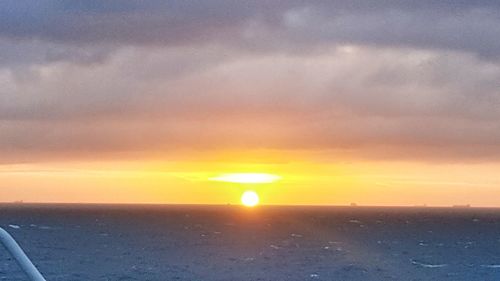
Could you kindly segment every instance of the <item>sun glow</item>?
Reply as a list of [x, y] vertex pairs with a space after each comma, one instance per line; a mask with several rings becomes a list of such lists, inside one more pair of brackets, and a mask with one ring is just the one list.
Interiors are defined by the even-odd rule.
[[253, 207], [259, 204], [259, 197], [257, 193], [253, 191], [246, 191], [242, 194], [241, 199], [241, 203], [245, 206], [249, 207]]
[[226, 174], [222, 174], [218, 176], [210, 178], [209, 180], [236, 183], [258, 184], [265, 183], [271, 183], [280, 180], [281, 178], [280, 176], [271, 174], [263, 173], [230, 173]]

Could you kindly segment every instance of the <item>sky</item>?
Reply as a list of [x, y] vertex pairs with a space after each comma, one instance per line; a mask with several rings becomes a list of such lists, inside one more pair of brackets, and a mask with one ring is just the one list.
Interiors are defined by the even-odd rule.
[[[500, 5], [497, 1], [292, 1], [159, 1], [99, 1], [7, 0], [0, 3], [0, 201], [127, 203], [237, 204], [241, 193], [248, 189], [257, 190], [263, 204], [299, 204], [426, 205], [447, 206], [457, 204], [500, 207], [500, 121]], [[210, 181], [221, 173], [251, 173], [279, 174], [280, 181], [263, 184], [244, 184]]]

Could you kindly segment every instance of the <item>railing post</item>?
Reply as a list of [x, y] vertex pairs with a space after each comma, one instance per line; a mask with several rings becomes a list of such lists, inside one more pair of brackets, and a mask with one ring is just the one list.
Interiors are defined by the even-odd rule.
[[46, 280], [37, 269], [30, 260], [19, 245], [9, 233], [0, 227], [0, 241], [5, 247], [9, 253], [13, 256], [17, 263], [22, 269], [31, 281], [46, 281]]

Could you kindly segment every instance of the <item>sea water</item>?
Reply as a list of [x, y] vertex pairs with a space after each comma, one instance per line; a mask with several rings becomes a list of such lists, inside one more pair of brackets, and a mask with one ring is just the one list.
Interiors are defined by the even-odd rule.
[[[234, 206], [102, 205], [70, 205], [4, 204], [0, 207], [0, 225], [12, 234], [48, 280], [271, 280], [500, 280], [500, 209], [456, 208], [386, 208], [364, 207], [268, 207], [246, 208]], [[12, 258], [0, 247], [0, 280], [26, 280]]]

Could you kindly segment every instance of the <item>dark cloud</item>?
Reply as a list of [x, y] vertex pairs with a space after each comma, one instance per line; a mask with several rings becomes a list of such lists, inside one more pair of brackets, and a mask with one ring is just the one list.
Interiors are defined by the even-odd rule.
[[408, 46], [413, 47], [464, 50], [488, 57], [497, 57], [500, 49], [500, 21], [498, 17], [500, 6], [497, 1], [311, 1], [224, 1], [220, 0], [204, 1], [105, 1], [56, 1], [45, 0], [34, 3], [30, 1], [1, 1], [0, 6], [0, 36], [12, 39], [30, 40], [34, 39], [65, 44], [89, 45], [104, 44], [154, 45], [171, 46], [217, 43], [249, 48], [280, 51], [284, 49], [309, 48], [319, 44], [364, 44], [382, 46]]
[[86, 64], [102, 63], [116, 48], [109, 46], [102, 46], [84, 47], [72, 45], [64, 45], [47, 42], [39, 41], [0, 40], [0, 66], [14, 68], [22, 67], [26, 65], [41, 64], [60, 62], [66, 62]]
[[37, 159], [99, 157], [128, 154], [141, 155], [185, 150], [250, 149], [274, 149], [316, 151], [320, 153], [382, 159], [438, 159], [450, 161], [500, 161], [500, 129], [496, 121], [500, 118], [500, 65], [496, 59], [500, 48], [500, 5], [495, 1], [236, 1], [44, 1], [0, 1], [0, 154], [4, 163]]

